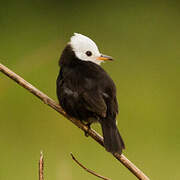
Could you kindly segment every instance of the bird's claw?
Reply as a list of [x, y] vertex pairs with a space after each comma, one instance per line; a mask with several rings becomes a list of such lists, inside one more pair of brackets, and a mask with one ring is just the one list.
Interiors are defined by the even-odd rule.
[[88, 128], [87, 132], [86, 130], [85, 132], [85, 136], [88, 137], [89, 135], [89, 131], [91, 124], [92, 123], [89, 123], [85, 124]]

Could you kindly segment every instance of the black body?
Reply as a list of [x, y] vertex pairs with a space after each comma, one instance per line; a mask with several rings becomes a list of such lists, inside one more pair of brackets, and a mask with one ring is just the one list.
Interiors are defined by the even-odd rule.
[[98, 121], [101, 125], [104, 139], [104, 145], [107, 151], [114, 153], [122, 153], [122, 149], [125, 149], [124, 144], [122, 139], [118, 131], [116, 124], [116, 116], [118, 112], [118, 106], [116, 96], [116, 88], [113, 81], [105, 71], [98, 65], [89, 61], [83, 61], [78, 59], [75, 55], [70, 45], [67, 45], [62, 54], [59, 63], [61, 67], [59, 75], [57, 79], [57, 94], [59, 102], [63, 109], [71, 116], [86, 122], [90, 123]]

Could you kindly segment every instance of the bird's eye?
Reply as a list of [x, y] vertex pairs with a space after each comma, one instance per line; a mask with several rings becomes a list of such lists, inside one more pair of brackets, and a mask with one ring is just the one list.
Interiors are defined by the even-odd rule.
[[92, 54], [92, 52], [91, 51], [87, 51], [86, 54], [87, 56], [91, 56]]

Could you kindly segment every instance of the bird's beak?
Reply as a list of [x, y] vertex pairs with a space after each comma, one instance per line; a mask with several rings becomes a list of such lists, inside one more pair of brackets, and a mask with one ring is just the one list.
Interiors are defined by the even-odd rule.
[[114, 59], [112, 57], [105, 55], [101, 54], [101, 56], [97, 57], [97, 60], [101, 60], [105, 61], [108, 60], [112, 61]]

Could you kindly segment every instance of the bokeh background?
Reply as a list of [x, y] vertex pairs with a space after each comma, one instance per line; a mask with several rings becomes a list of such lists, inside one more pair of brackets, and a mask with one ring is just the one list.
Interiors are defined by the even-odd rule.
[[[89, 1], [21, 0], [0, 1], [0, 62], [7, 66], [48, 95], [57, 101], [56, 94], [56, 79], [59, 70], [58, 61], [61, 52], [74, 32], [79, 32], [92, 38], [97, 44], [101, 52], [113, 56], [116, 61], [103, 64], [103, 68], [110, 74], [117, 86], [118, 99], [120, 111], [118, 118], [118, 125], [126, 145], [125, 155], [149, 176], [152, 180], [175, 180], [180, 179], [180, 110], [180, 85], [179, 81], [180, 75], [180, 2], [171, 0], [153, 1], [93, 1]], [[83, 170], [74, 163], [70, 156], [70, 151], [86, 166], [105, 176], [115, 179], [131, 180], [136, 178], [125, 168], [99, 145], [90, 138], [85, 138], [84, 133], [56, 112], [44, 104], [34, 96], [5, 76], [0, 72], [0, 180], [38, 179], [38, 162], [40, 151], [43, 150], [45, 157], [45, 180], [57, 180], [98, 179]], [[98, 124], [93, 126], [101, 134], [101, 130]]]

